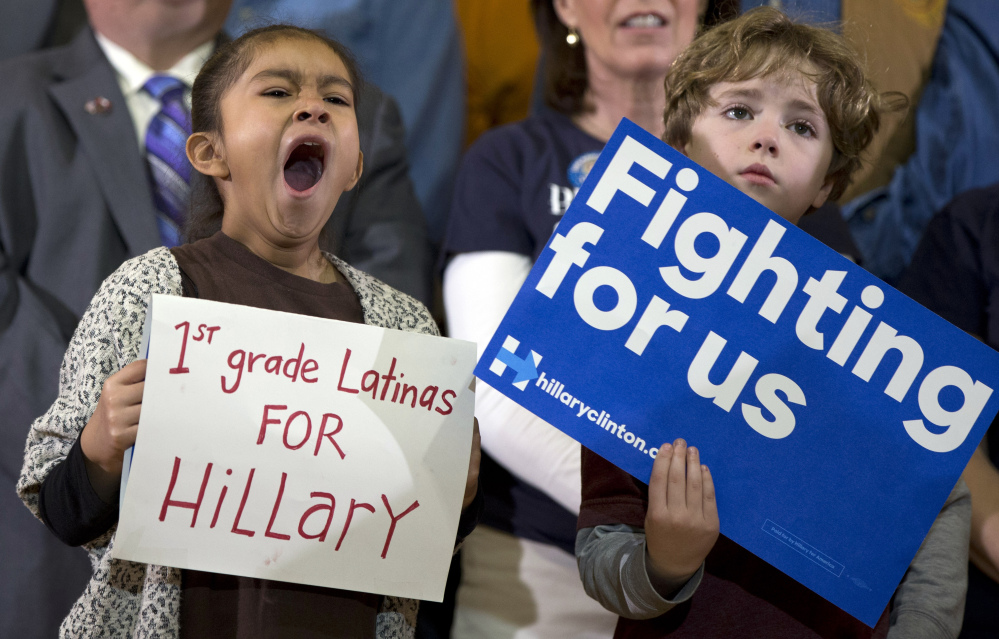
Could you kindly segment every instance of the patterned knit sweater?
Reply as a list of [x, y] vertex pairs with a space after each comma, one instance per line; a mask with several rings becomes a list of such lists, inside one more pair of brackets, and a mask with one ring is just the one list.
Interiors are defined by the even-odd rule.
[[[17, 488], [19, 496], [37, 518], [40, 486], [53, 468], [65, 458], [95, 409], [105, 380], [139, 355], [139, 344], [151, 294], [158, 293], [182, 296], [181, 274], [176, 261], [168, 249], [158, 248], [124, 263], [103, 283], [77, 327], [61, 366], [58, 397], [50, 409], [33, 423], [26, 445], [24, 462]], [[93, 567], [93, 577], [60, 628], [60, 637], [116, 637], [163, 638], [178, 637], [181, 584], [181, 569], [113, 559], [110, 552], [114, 545], [115, 525], [107, 533], [85, 544]], [[422, 303], [353, 268], [333, 256], [326, 255], [357, 293], [366, 325], [437, 335], [438, 329]], [[389, 639], [413, 637], [419, 601], [384, 596], [377, 620], [376, 637]]]

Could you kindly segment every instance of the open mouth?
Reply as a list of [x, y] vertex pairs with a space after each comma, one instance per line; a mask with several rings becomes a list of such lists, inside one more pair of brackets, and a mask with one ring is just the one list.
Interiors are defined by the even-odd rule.
[[624, 22], [624, 26], [632, 28], [654, 28], [663, 26], [665, 24], [664, 20], [659, 15], [651, 14], [639, 14], [631, 17]]
[[323, 172], [325, 151], [321, 144], [313, 142], [305, 142], [294, 148], [289, 157], [284, 167], [284, 177], [287, 184], [294, 190], [298, 192], [305, 192], [317, 184], [321, 178]]

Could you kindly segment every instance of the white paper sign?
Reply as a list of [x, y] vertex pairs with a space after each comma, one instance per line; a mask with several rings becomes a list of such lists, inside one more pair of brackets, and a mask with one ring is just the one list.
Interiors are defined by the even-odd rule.
[[468, 342], [194, 299], [157, 295], [152, 300], [147, 372], [140, 422], [113, 550], [117, 558], [162, 565], [431, 600], [441, 601], [455, 539], [470, 452], [474, 395], [471, 386], [476, 346]]

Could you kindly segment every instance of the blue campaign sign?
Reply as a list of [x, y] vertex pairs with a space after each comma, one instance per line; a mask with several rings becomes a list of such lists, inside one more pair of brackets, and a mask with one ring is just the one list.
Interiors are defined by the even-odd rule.
[[623, 121], [589, 174], [489, 344], [475, 372], [485, 382], [637, 478], [647, 483], [658, 445], [681, 436], [698, 447], [715, 480], [722, 533], [867, 624], [876, 623], [948, 495], [999, 407], [999, 355], [788, 223], [632, 123]]

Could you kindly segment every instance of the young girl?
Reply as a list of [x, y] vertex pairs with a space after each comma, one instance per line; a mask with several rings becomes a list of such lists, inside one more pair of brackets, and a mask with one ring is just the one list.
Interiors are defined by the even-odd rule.
[[[437, 335], [437, 329], [424, 306], [319, 249], [319, 236], [341, 194], [355, 185], [363, 168], [355, 112], [359, 78], [353, 59], [341, 45], [315, 33], [286, 25], [254, 30], [218, 50], [204, 66], [193, 87], [193, 133], [186, 151], [201, 180], [192, 195], [191, 243], [174, 249], [159, 248], [125, 263], [101, 286], [77, 329], [63, 363], [58, 400], [31, 428], [18, 490], [27, 507], [65, 542], [87, 547], [95, 570], [91, 582], [62, 625], [62, 636], [409, 636], [414, 628], [418, 603], [411, 600], [112, 560], [123, 452], [136, 441], [146, 361], [136, 359], [150, 293], [160, 293], [200, 298]], [[478, 443], [474, 440], [459, 537], [474, 525]]]

